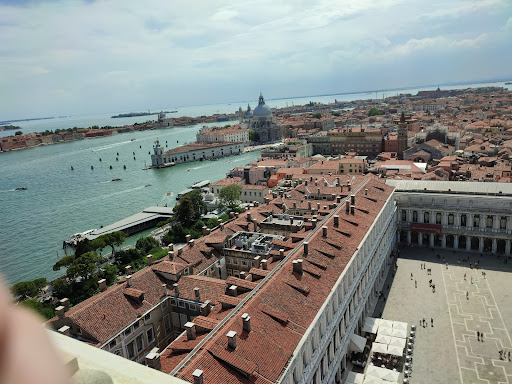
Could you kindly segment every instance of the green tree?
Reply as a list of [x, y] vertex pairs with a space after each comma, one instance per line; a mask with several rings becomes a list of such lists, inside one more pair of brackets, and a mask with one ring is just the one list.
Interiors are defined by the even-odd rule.
[[249, 130], [249, 139], [250, 141], [259, 142], [260, 138], [260, 137], [259, 133], [254, 131], [255, 130]]
[[216, 227], [218, 224], [218, 218], [213, 218], [213, 217], [207, 220], [206, 226], [211, 229], [212, 228]]
[[106, 246], [110, 246], [112, 250], [112, 255], [115, 256], [115, 246], [121, 246], [126, 239], [126, 235], [121, 231], [115, 231], [117, 232], [108, 233], [104, 235], [100, 236], [92, 241], [92, 245], [93, 249], [102, 249]]
[[240, 199], [242, 188], [239, 184], [232, 184], [222, 188], [219, 192], [219, 197], [221, 206], [225, 207], [231, 210], [238, 208], [238, 204]]
[[85, 253], [95, 250], [93, 247], [92, 242], [88, 239], [86, 238], [78, 242], [75, 248], [75, 254], [76, 256], [80, 256]]
[[53, 269], [55, 271], [57, 271], [61, 269], [59, 268], [66, 266], [66, 267], [72, 264], [76, 257], [75, 255], [70, 255], [62, 258], [54, 264]]
[[11, 292], [16, 296], [20, 296], [23, 298], [36, 296], [38, 292], [38, 289], [33, 281], [24, 281], [14, 284], [11, 288]]
[[383, 111], [378, 109], [374, 107], [373, 107], [369, 110], [368, 115], [369, 116], [383, 115], [384, 113]]
[[106, 264], [106, 265], [102, 267], [98, 273], [98, 279], [106, 279], [106, 281], [107, 285], [111, 285], [116, 281], [117, 275], [119, 271], [118, 267], [115, 266], [110, 264]]
[[94, 273], [97, 269], [97, 263], [101, 258], [94, 253], [89, 252], [75, 258], [72, 263], [68, 266], [67, 273], [68, 278], [82, 278], [86, 280], [90, 278]]
[[18, 136], [23, 134], [23, 132], [21, 131], [16, 131], [15, 134], [15, 136]]
[[341, 115], [340, 112], [335, 111], [331, 111], [331, 115], [338, 117]]
[[310, 115], [312, 116], [312, 117], [316, 119], [321, 119], [322, 116], [321, 113], [314, 113]]
[[190, 226], [198, 220], [203, 212], [205, 207], [201, 193], [198, 191], [193, 191], [188, 193], [181, 198], [179, 202], [173, 209], [177, 221], [186, 227]]
[[31, 299], [21, 302], [20, 305], [21, 305], [33, 311], [34, 311], [47, 320], [48, 320], [55, 316], [57, 314], [56, 313], [52, 306], [50, 305], [39, 302], [37, 299]]
[[147, 254], [151, 249], [159, 245], [159, 242], [155, 238], [151, 236], [146, 236], [148, 237], [139, 238], [136, 243], [135, 248], [143, 254]]
[[60, 299], [72, 296], [71, 293], [71, 288], [70, 284], [68, 284], [66, 280], [62, 279], [58, 279], [54, 281], [53, 281], [52, 285], [53, 291], [53, 296], [54, 296]]

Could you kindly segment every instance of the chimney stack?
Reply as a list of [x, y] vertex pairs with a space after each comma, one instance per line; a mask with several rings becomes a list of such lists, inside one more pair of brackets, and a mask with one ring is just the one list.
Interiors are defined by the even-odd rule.
[[334, 225], [335, 227], [339, 227], [339, 216], [337, 215], [332, 216], [334, 217]]
[[176, 297], [177, 296], [178, 298], [179, 294], [179, 290], [178, 283], [174, 283], [173, 286], [174, 292]]
[[208, 313], [209, 315], [211, 309], [211, 305], [210, 300], [206, 300], [203, 304], [202, 303], [200, 307], [201, 309], [201, 315], [204, 316], [208, 316]]
[[247, 221], [251, 222], [252, 220], [252, 213], [250, 212], [248, 212], [246, 217], [247, 219]]
[[217, 223], [219, 227], [222, 223], [222, 219], [218, 219], [217, 222]]
[[152, 368], [156, 370], [161, 370], [161, 365], [160, 356], [161, 355], [156, 352], [150, 352], [145, 358], [146, 365], [150, 368]]
[[202, 229], [202, 233], [203, 235], [207, 235], [208, 233], [208, 228], [207, 226], [203, 226]]
[[61, 305], [57, 307], [55, 308], [57, 309], [55, 309], [59, 318], [61, 319], [64, 318], [65, 311], [65, 307]]
[[186, 243], [190, 243], [189, 242], [191, 239], [191, 235], [189, 234], [188, 233], [185, 237]]
[[172, 243], [171, 242], [168, 246], [169, 251], [174, 251], [174, 244]]
[[162, 284], [162, 290], [163, 296], [167, 296], [168, 294], [167, 284]]
[[68, 298], [64, 298], [59, 301], [59, 302], [61, 306], [63, 306], [65, 311], [68, 311], [70, 307], [69, 299]]
[[184, 326], [186, 330], [187, 338], [187, 340], [195, 340], [196, 338], [196, 325], [192, 322], [187, 322]]
[[322, 226], [322, 233], [323, 237], [327, 237], [328, 227], [326, 226]]
[[317, 223], [317, 219], [313, 218], [311, 221], [313, 229], [314, 228], [316, 228]]
[[246, 313], [245, 313], [240, 317], [242, 317], [243, 325], [243, 331], [248, 332], [248, 334], [251, 330], [250, 319], [252, 318]]
[[231, 211], [229, 213], [229, 218], [232, 219], [235, 217], [235, 212]]
[[175, 252], [173, 251], [169, 251], [168, 253], [168, 257], [170, 261], [173, 261], [174, 259]]
[[195, 246], [194, 245], [195, 240], [193, 239], [192, 239], [188, 241], [188, 245], [191, 247]]
[[235, 285], [231, 285], [228, 290], [229, 297], [230, 296], [237, 297], [238, 292], [237, 291], [238, 287]]
[[236, 335], [237, 333], [234, 331], [229, 331], [226, 336], [227, 336], [228, 340], [228, 347], [232, 349], [236, 349], [237, 344]]
[[70, 327], [66, 325], [58, 329], [58, 332], [64, 335], [69, 337], [70, 335]]
[[246, 279], [247, 275], [247, 272], [243, 271], [241, 271], [240, 274], [240, 279], [244, 279], [242, 280]]
[[354, 215], [355, 213], [355, 206], [353, 205], [352, 204], [350, 208], [351, 210], [351, 215]]
[[336, 198], [336, 202], [337, 204], [341, 203], [342, 196], [341, 198], [341, 196], [337, 196]]
[[351, 190], [351, 184], [349, 181], [347, 186], [348, 188], [349, 193]]
[[107, 287], [106, 280], [107, 279], [102, 279], [98, 281], [98, 286], [99, 284], [100, 291], [105, 291]]
[[199, 369], [196, 369], [193, 373], [193, 380], [194, 380], [193, 384], [203, 384], [203, 371]]
[[292, 262], [293, 268], [293, 272], [295, 272], [299, 274], [302, 274], [303, 272], [303, 259], [297, 259]]
[[320, 195], [320, 188], [317, 188], [317, 194]]
[[346, 213], [348, 214], [350, 211], [350, 202], [348, 201], [347, 200], [345, 204], [346, 206]]
[[153, 263], [153, 257], [150, 253], [146, 258], [147, 258], [147, 263], [148, 265], [152, 265]]
[[351, 205], [355, 205], [355, 195], [351, 195]]
[[368, 195], [368, 188], [365, 188], [365, 195]]
[[320, 210], [320, 204], [321, 203], [317, 202], [317, 210]]
[[262, 267], [263, 270], [267, 270], [268, 268], [268, 264], [267, 266], [268, 261], [267, 259], [263, 259], [261, 263]]
[[259, 207], [259, 202], [258, 201], [254, 201], [254, 205], [255, 207]]
[[261, 261], [259, 260], [261, 260], [261, 256], [257, 256], [253, 259], [256, 263], [256, 267], [259, 268], [260, 266]]
[[196, 301], [200, 301], [200, 291], [198, 287], [195, 287], [194, 290], [194, 296]]
[[125, 274], [127, 275], [131, 275], [132, 273], [132, 267], [129, 265], [125, 267]]
[[285, 250], [281, 248], [279, 251], [280, 253], [280, 259], [284, 259], [285, 255], [284, 254]]
[[312, 209], [312, 205], [310, 200], [308, 203], [308, 209], [311, 210]]
[[304, 255], [307, 255], [308, 253], [309, 248], [309, 244], [308, 242], [304, 242], [304, 250], [303, 248], [304, 252], [303, 251]]
[[131, 287], [132, 285], [132, 280], [131, 282], [132, 276], [133, 275], [128, 275], [127, 277], [126, 275], [127, 287]]

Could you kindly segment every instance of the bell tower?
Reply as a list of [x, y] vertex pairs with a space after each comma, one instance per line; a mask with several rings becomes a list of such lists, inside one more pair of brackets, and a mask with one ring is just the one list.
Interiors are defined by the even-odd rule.
[[407, 150], [408, 132], [408, 127], [405, 118], [404, 112], [402, 112], [400, 119], [399, 126], [398, 124], [397, 153], [397, 157], [399, 160], [403, 160], [403, 153]]

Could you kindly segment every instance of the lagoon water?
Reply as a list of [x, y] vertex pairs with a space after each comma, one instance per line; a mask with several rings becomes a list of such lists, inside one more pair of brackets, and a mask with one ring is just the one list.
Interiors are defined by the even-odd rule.
[[[4, 153], [0, 153], [0, 270], [10, 283], [41, 277], [52, 279], [60, 276], [63, 272], [54, 272], [51, 267], [63, 255], [62, 242], [73, 234], [113, 223], [153, 205], [175, 205], [175, 195], [195, 182], [208, 179], [214, 181], [223, 177], [232, 167], [244, 165], [258, 158], [260, 152], [251, 152], [210, 162], [197, 162], [178, 165], [171, 168], [155, 170], [142, 170], [150, 162], [150, 153], [156, 138], [169, 149], [195, 140], [195, 134], [202, 125], [190, 126], [115, 135], [110, 137], [84, 140]], [[13, 123], [20, 126], [24, 133], [67, 128], [141, 123], [156, 117], [152, 116], [113, 119], [109, 117], [117, 112], [107, 115], [80, 116]], [[267, 104], [272, 107], [283, 107], [289, 105], [303, 105], [311, 101], [329, 103], [335, 100], [345, 101], [375, 98], [375, 92], [267, 100]], [[169, 116], [196, 116], [235, 112], [241, 104], [245, 110], [246, 102], [175, 108], [178, 112]], [[506, 86], [501, 82], [495, 83], [442, 87], [447, 89], [489, 86]], [[418, 91], [434, 87], [384, 91], [387, 96], [405, 92], [414, 94]], [[12, 135], [12, 131], [0, 132], [0, 137]], [[18, 187], [27, 187], [26, 191], [14, 191]], [[131, 237], [127, 243], [134, 243], [137, 237]], [[117, 182], [110, 181], [117, 178], [123, 179]], [[253, 109], [257, 103], [251, 102]]]

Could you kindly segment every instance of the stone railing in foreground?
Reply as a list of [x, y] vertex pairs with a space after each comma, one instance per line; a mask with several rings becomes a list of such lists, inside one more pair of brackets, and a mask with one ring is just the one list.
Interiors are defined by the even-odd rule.
[[49, 331], [51, 340], [63, 360], [73, 376], [74, 382], [80, 384], [100, 382], [102, 383], [133, 384], [147, 383], [158, 384], [190, 384], [187, 382], [163, 373], [162, 372], [134, 362], [111, 353], [91, 346], [85, 343], [64, 335], [55, 332]]

